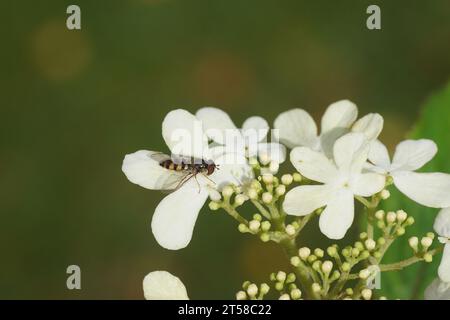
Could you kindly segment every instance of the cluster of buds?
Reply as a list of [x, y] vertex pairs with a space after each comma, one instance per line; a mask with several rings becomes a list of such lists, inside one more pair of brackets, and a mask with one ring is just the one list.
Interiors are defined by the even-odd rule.
[[245, 281], [242, 286], [242, 290], [237, 292], [236, 295], [236, 300], [262, 300], [266, 294], [270, 291], [270, 287], [267, 283], [263, 283], [259, 285], [259, 288], [255, 283], [251, 283], [250, 281]]
[[375, 213], [375, 219], [377, 220], [376, 224], [378, 228], [382, 230], [385, 236], [392, 238], [398, 237], [404, 235], [406, 231], [406, 228], [414, 224], [414, 219], [412, 216], [408, 216], [406, 212], [402, 210], [385, 212], [384, 210], [380, 210]]
[[415, 236], [410, 238], [409, 239], [408, 241], [409, 245], [413, 250], [416, 256], [422, 257], [424, 261], [429, 263], [432, 262], [433, 257], [431, 253], [429, 253], [429, 249], [432, 245], [435, 237], [435, 233], [429, 232], [423, 237], [422, 237], [419, 242], [419, 238]]
[[279, 300], [297, 300], [301, 299], [302, 293], [295, 283], [296, 279], [295, 274], [291, 273], [287, 273], [283, 271], [278, 271], [277, 273], [273, 273], [270, 275], [270, 279], [273, 283], [274, 287], [279, 294]]

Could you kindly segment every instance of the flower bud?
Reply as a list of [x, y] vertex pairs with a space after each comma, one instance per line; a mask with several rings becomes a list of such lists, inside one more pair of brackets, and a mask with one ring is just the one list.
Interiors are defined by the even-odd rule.
[[248, 200], [247, 196], [246, 196], [242, 194], [238, 194], [238, 196], [237, 194], [234, 200], [234, 204], [237, 206], [241, 206], [244, 202]]
[[372, 290], [366, 288], [361, 291], [361, 296], [362, 296], [364, 300], [370, 300], [372, 296]]
[[296, 288], [298, 289], [295, 289], [291, 290], [290, 295], [293, 300], [297, 300], [301, 298], [301, 293], [300, 289]]
[[322, 265], [321, 261], [317, 260], [312, 264], [313, 271], [314, 270], [318, 272], [321, 270], [321, 265]]
[[396, 214], [397, 216], [397, 221], [402, 222], [404, 222], [407, 218], [408, 217], [406, 212], [403, 210], [398, 210]]
[[271, 193], [267, 192], [266, 192], [262, 194], [262, 201], [267, 204], [270, 204], [271, 203], [273, 199], [273, 195]]
[[363, 279], [363, 280], [367, 279], [370, 275], [370, 271], [367, 269], [362, 269], [359, 273], [359, 278]]
[[362, 259], [366, 259], [370, 256], [370, 252], [368, 250], [364, 250], [360, 255], [361, 260]]
[[263, 153], [259, 155], [259, 159], [261, 164], [264, 165], [268, 165], [271, 160], [268, 154], [267, 153]]
[[303, 260], [305, 260], [310, 256], [311, 252], [311, 250], [310, 249], [306, 247], [302, 247], [301, 249], [300, 247], [298, 254], [299, 252], [299, 257]]
[[354, 257], [358, 257], [360, 253], [360, 250], [356, 248], [353, 248], [351, 251], [351, 255]]
[[406, 228], [400, 227], [396, 230], [396, 234], [399, 236], [403, 236], [401, 235], [405, 234], [406, 230], [404, 229]]
[[253, 232], [258, 232], [260, 228], [260, 223], [261, 225], [260, 221], [256, 220], [251, 220], [249, 223], [249, 229]]
[[244, 224], [242, 223], [238, 225], [238, 228], [239, 232], [244, 233], [250, 232], [249, 231], [249, 230], [247, 226]]
[[290, 273], [288, 274], [287, 274], [286, 278], [286, 282], [287, 284], [292, 283], [296, 281], [296, 277], [294, 273]]
[[271, 227], [271, 223], [268, 221], [265, 221], [261, 222], [261, 230], [264, 231], [269, 231]]
[[431, 254], [429, 253], [425, 253], [423, 257], [425, 262], [430, 263], [432, 262], [433, 258]]
[[432, 232], [429, 232], [425, 235], [428, 237], [432, 239], [433, 241], [435, 237], [435, 234]]
[[262, 179], [263, 181], [266, 185], [271, 184], [273, 183], [274, 177], [272, 174], [267, 173], [262, 175]]
[[346, 272], [350, 271], [351, 267], [349, 263], [348, 262], [344, 262], [342, 265], [342, 269], [345, 273]]
[[293, 181], [293, 176], [290, 174], [284, 174], [283, 176], [282, 174], [281, 180], [282, 184], [287, 186], [291, 184]]
[[209, 188], [209, 196], [212, 201], [216, 201], [217, 202], [221, 200], [221, 194], [216, 190], [211, 188], [210, 190]]
[[354, 293], [353, 289], [351, 288], [347, 288], [345, 291], [348, 296], [352, 296]]
[[359, 237], [362, 241], [363, 240], [367, 239], [368, 235], [366, 232], [361, 232], [363, 233], [360, 233]]
[[415, 219], [411, 216], [409, 216], [406, 221], [405, 224], [407, 224], [409, 226], [413, 225], [415, 221]]
[[269, 170], [272, 174], [276, 174], [278, 172], [279, 168], [279, 163], [275, 161], [271, 161], [269, 165]]
[[286, 273], [282, 271], [279, 271], [276, 275], [276, 279], [281, 282], [284, 282], [286, 279]]
[[320, 292], [322, 288], [321, 288], [320, 284], [316, 283], [313, 283], [311, 287], [313, 292], [315, 293], [319, 293]]
[[408, 241], [409, 245], [413, 250], [417, 252], [418, 248], [418, 244], [419, 242], [418, 237], [410, 237]]
[[282, 282], [276, 282], [274, 287], [276, 287], [274, 288], [278, 291], [282, 291], [284, 287], [284, 283]]
[[266, 283], [262, 283], [260, 286], [260, 291], [263, 295], [267, 294], [270, 290], [270, 288], [268, 284]]
[[210, 209], [210, 210], [215, 211], [219, 209], [220, 209], [221, 206], [220, 203], [213, 201], [211, 201], [208, 205]]
[[310, 255], [307, 259], [308, 262], [311, 263], [315, 262], [318, 258], [316, 257], [318, 256], [316, 256], [312, 254], [313, 255]]
[[386, 243], [386, 239], [384, 237], [380, 237], [379, 239], [378, 237], [377, 243], [382, 246], [383, 245]]
[[270, 239], [270, 235], [267, 233], [262, 233], [260, 236], [260, 240], [264, 242], [268, 242]]
[[290, 236], [294, 236], [296, 232], [295, 228], [292, 225], [288, 224], [285, 228], [286, 234]]
[[334, 264], [330, 261], [328, 260], [324, 262], [323, 263], [321, 268], [323, 273], [328, 274], [332, 271], [333, 265]]
[[314, 251], [314, 253], [317, 257], [322, 258], [324, 255], [324, 251], [322, 249], [318, 248], [317, 247]]
[[247, 296], [245, 292], [244, 291], [240, 291], [236, 293], [236, 300], [246, 300]]
[[250, 199], [254, 200], [258, 198], [258, 193], [256, 189], [252, 188], [250, 188], [249, 190], [248, 188], [247, 194]]
[[301, 182], [302, 178], [302, 176], [298, 173], [297, 172], [293, 174], [293, 180], [296, 182]]
[[291, 256], [290, 263], [295, 267], [297, 267], [300, 263], [301, 262], [299, 257], [297, 256], [293, 256], [292, 258]]
[[330, 279], [332, 281], [334, 281], [340, 278], [340, 274], [341, 275], [339, 271], [335, 270], [335, 272], [334, 270]]
[[228, 198], [232, 196], [234, 192], [233, 188], [229, 185], [228, 185], [224, 187], [222, 191], [222, 194], [224, 198]]
[[332, 246], [331, 246], [327, 248], [327, 254], [331, 257], [335, 257], [337, 255], [337, 251], [336, 247]]
[[383, 220], [385, 215], [385, 214], [384, 210], [378, 210], [375, 214], [376, 219], [381, 220]]
[[395, 222], [397, 217], [395, 212], [390, 211], [390, 212], [387, 213], [386, 217], [386, 221], [390, 224], [394, 223]]
[[282, 294], [279, 298], [279, 300], [290, 300], [290, 296], [289, 295], [285, 293], [286, 294]]
[[361, 242], [357, 241], [354, 246], [355, 248], [361, 251], [364, 250], [364, 246]]
[[255, 283], [254, 285], [253, 283], [249, 285], [247, 289], [247, 294], [251, 297], [255, 297], [257, 295], [258, 291], [258, 288]]
[[376, 246], [376, 242], [372, 239], [367, 239], [364, 243], [366, 248], [370, 251], [374, 250]]
[[432, 244], [433, 240], [431, 238], [427, 237], [423, 237], [421, 240], [421, 244], [424, 249], [427, 250]]
[[388, 190], [384, 189], [380, 192], [380, 197], [384, 200], [388, 199], [390, 196], [390, 192]]
[[276, 194], [279, 196], [281, 196], [285, 194], [286, 192], [286, 186], [284, 185], [279, 185], [275, 190]]

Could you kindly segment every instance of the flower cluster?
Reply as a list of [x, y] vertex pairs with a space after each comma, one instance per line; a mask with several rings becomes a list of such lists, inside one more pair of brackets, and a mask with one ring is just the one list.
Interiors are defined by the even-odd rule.
[[[432, 140], [407, 140], [398, 144], [391, 161], [387, 149], [378, 138], [383, 128], [383, 117], [373, 112], [358, 119], [358, 110], [355, 104], [345, 99], [330, 105], [322, 118], [320, 135], [314, 120], [304, 109], [293, 109], [282, 113], [274, 120], [274, 130], [270, 131], [267, 121], [260, 117], [249, 117], [239, 129], [226, 113], [219, 109], [210, 107], [202, 108], [194, 115], [183, 109], [171, 111], [163, 120], [162, 135], [171, 153], [170, 157], [160, 152], [143, 150], [125, 156], [122, 169], [130, 181], [147, 189], [171, 191], [158, 205], [152, 218], [152, 231], [159, 244], [167, 249], [176, 250], [186, 247], [190, 241], [199, 211], [209, 197], [209, 208], [214, 211], [221, 209], [237, 221], [239, 232], [257, 236], [263, 242], [275, 242], [283, 248], [290, 260], [293, 273], [278, 272], [270, 275], [271, 285], [264, 283], [260, 285], [246, 281], [236, 295], [237, 299], [264, 299], [271, 292], [279, 292], [275, 299], [370, 299], [374, 297], [371, 281], [382, 272], [401, 269], [420, 261], [430, 262], [435, 254], [444, 251], [437, 278], [427, 290], [425, 296], [431, 299], [450, 298], [450, 175], [445, 173], [431, 173], [415, 172], [436, 156], [437, 146]], [[387, 212], [379, 209], [381, 203], [389, 199], [392, 185], [411, 200], [425, 206], [442, 209], [433, 227], [438, 235], [437, 248], [432, 248], [435, 236], [431, 231], [420, 239], [416, 236], [409, 237], [408, 244], [413, 249], [413, 257], [391, 264], [383, 264], [382, 259], [392, 243], [404, 235], [415, 220], [402, 210]], [[364, 205], [364, 218], [367, 222], [367, 228], [353, 244], [340, 248], [335, 244], [325, 249], [298, 247], [297, 238], [309, 221], [318, 218], [321, 233], [329, 239], [338, 240], [343, 239], [354, 222], [356, 201]], [[186, 290], [179, 279], [165, 272], [151, 272], [144, 280], [145, 298], [187, 298]], [[281, 165], [286, 159], [286, 148], [290, 148], [289, 159], [294, 169], [289, 173], [279, 174]], [[258, 211], [249, 216], [239, 212], [247, 202]]]

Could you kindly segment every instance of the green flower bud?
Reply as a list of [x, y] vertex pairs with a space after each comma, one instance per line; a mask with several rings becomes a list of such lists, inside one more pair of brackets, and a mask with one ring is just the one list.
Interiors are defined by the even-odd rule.
[[269, 231], [271, 227], [271, 223], [268, 221], [265, 221], [261, 222], [261, 230], [264, 231]]
[[322, 249], [318, 248], [317, 247], [314, 251], [314, 253], [317, 257], [322, 258], [324, 257], [324, 251]]
[[260, 239], [262, 242], [266, 242], [270, 241], [270, 235], [267, 233], [263, 233], [260, 235]]
[[221, 208], [221, 204], [217, 202], [213, 201], [211, 201], [208, 205], [210, 209], [210, 210], [215, 211]]

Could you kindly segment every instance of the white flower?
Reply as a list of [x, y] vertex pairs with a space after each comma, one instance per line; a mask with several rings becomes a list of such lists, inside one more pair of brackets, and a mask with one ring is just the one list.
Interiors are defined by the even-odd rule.
[[279, 130], [279, 135], [280, 141], [290, 148], [298, 146], [310, 147], [311, 150], [324, 152], [328, 157], [332, 157], [334, 143], [337, 139], [350, 131], [364, 133], [369, 141], [377, 138], [381, 131], [383, 126], [383, 118], [378, 114], [369, 114], [357, 121], [358, 111], [357, 106], [352, 102], [348, 100], [341, 100], [330, 105], [324, 114], [321, 121], [321, 132], [319, 136], [318, 129], [312, 117], [305, 110], [297, 108], [282, 113], [275, 119], [274, 128]]
[[440, 278], [443, 282], [447, 282], [450, 283], [450, 208], [446, 208], [441, 210], [435, 220], [434, 229], [439, 236], [439, 241], [444, 244], [445, 244], [442, 259], [438, 270], [438, 274]]
[[208, 148], [207, 139], [202, 131], [198, 132], [199, 122], [193, 114], [181, 109], [168, 112], [162, 124], [162, 135], [172, 154], [179, 155], [183, 158], [210, 159], [220, 167], [207, 177], [202, 174], [198, 174], [182, 183], [182, 179], [187, 178], [185, 172], [166, 169], [160, 165], [161, 157], [171, 158], [158, 152], [142, 150], [126, 155], [123, 161], [122, 170], [131, 182], [152, 190], [168, 190], [173, 192], [166, 196], [158, 205], [153, 216], [151, 225], [153, 233], [158, 243], [166, 249], [177, 250], [185, 247], [189, 244], [198, 214], [208, 197], [209, 189], [220, 189], [223, 185], [232, 183], [239, 184], [247, 177], [251, 177], [252, 173], [245, 158], [233, 155], [234, 162], [230, 162], [228, 155], [217, 151], [213, 148]]
[[426, 300], [450, 300], [450, 283], [444, 282], [442, 281], [438, 278], [436, 278], [427, 288], [424, 295]]
[[440, 208], [450, 207], [450, 175], [443, 173], [418, 173], [414, 171], [422, 167], [433, 158], [437, 151], [437, 145], [431, 140], [421, 139], [423, 140], [406, 140], [397, 145], [395, 153], [391, 163], [387, 149], [379, 140], [372, 143], [369, 155], [369, 160], [374, 166], [368, 165], [369, 169], [375, 172], [392, 176], [394, 184], [400, 191], [413, 200], [421, 204], [429, 207]]
[[144, 296], [146, 300], [189, 300], [186, 289], [184, 285], [179, 278], [173, 275], [166, 271], [153, 271], [146, 275], [143, 281], [143, 286]]
[[333, 147], [334, 162], [330, 160], [323, 154], [305, 147], [296, 147], [291, 151], [290, 158], [293, 165], [300, 173], [309, 179], [323, 183], [323, 185], [307, 185], [295, 187], [286, 194], [283, 208], [289, 215], [304, 216], [319, 208], [326, 206], [320, 217], [319, 226], [323, 234], [332, 239], [342, 239], [354, 220], [354, 196], [368, 197], [382, 190], [385, 185], [385, 176], [374, 173], [361, 173], [369, 151], [369, 143], [362, 133], [349, 133], [338, 139]]
[[196, 114], [197, 118], [203, 121], [206, 135], [217, 144], [225, 146], [228, 152], [244, 153], [248, 157], [258, 156], [267, 163], [271, 161], [281, 163], [285, 161], [286, 155], [286, 151], [284, 146], [275, 142], [263, 142], [266, 138], [269, 131], [269, 126], [266, 120], [261, 117], [255, 116], [246, 119], [239, 131], [227, 113], [220, 109], [212, 107], [205, 107], [198, 110]]

